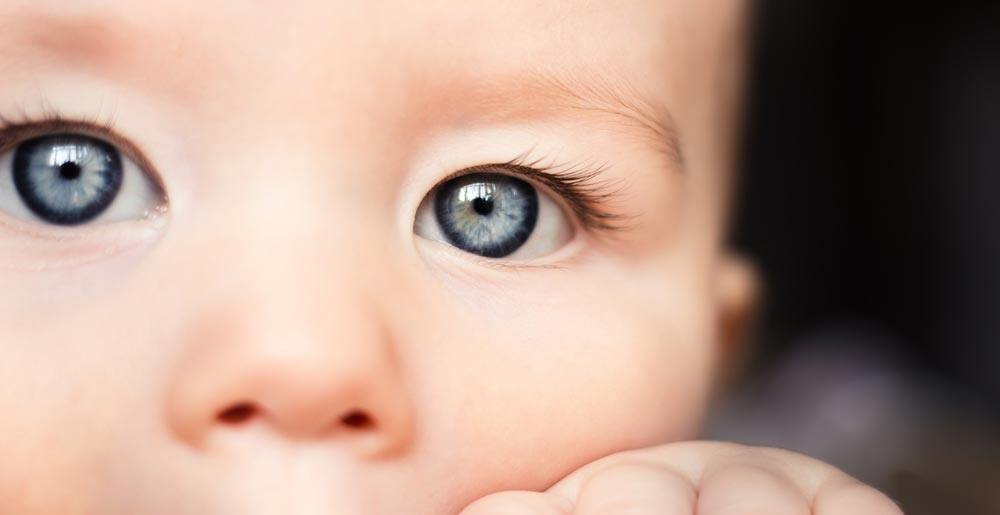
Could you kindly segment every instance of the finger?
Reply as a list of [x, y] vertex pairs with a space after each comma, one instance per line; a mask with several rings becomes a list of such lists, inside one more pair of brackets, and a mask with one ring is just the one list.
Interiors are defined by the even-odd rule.
[[578, 469], [555, 484], [546, 491], [562, 496], [568, 499], [577, 499], [582, 491], [582, 487], [593, 477], [609, 467], [632, 463], [641, 463], [668, 468], [693, 483], [700, 477], [704, 464], [703, 453], [700, 444], [679, 443], [675, 444], [667, 444], [653, 448], [624, 451], [610, 455], [592, 462]]
[[773, 469], [753, 465], [739, 464], [710, 471], [702, 479], [697, 506], [697, 515], [810, 515], [810, 507], [807, 499], [799, 487], [792, 481]]
[[834, 467], [815, 459], [783, 449], [747, 446], [733, 443], [719, 442], [694, 441], [670, 443], [654, 447], [621, 452], [610, 455], [585, 465], [551, 487], [548, 492], [557, 494], [567, 499], [578, 499], [584, 485], [594, 476], [609, 467], [624, 463], [643, 463], [668, 468], [696, 485], [696, 491], [701, 492], [707, 480], [718, 472], [734, 467], [754, 467], [764, 470], [771, 470], [773, 475], [784, 480], [785, 484], [806, 501], [807, 506], [811, 505], [823, 485], [837, 477], [850, 478]]
[[[649, 448], [618, 452], [585, 465], [551, 487], [548, 491], [573, 500], [578, 497], [582, 485], [591, 477], [609, 466], [624, 463], [645, 463], [667, 467], [685, 477], [695, 485], [699, 485], [703, 476], [712, 470], [738, 463], [761, 464], [765, 466], [785, 467], [787, 463], [794, 463], [803, 456], [798, 455], [779, 460], [771, 459], [771, 454], [795, 454], [786, 451], [748, 446], [725, 442], [688, 441], [671, 443]], [[803, 468], [802, 473], [810, 472], [808, 468]]]
[[459, 515], [570, 515], [572, 511], [572, 503], [567, 499], [556, 494], [525, 491], [505, 491], [492, 494], [479, 499], [471, 504], [462, 511]]
[[644, 463], [622, 463], [605, 468], [591, 476], [581, 487], [574, 515], [692, 515], [696, 501], [695, 486], [684, 477], [666, 468]]
[[902, 510], [888, 497], [872, 487], [845, 476], [841, 481], [832, 481], [821, 489], [814, 500], [813, 507], [815, 515], [838, 515], [844, 513], [855, 515], [903, 515]]

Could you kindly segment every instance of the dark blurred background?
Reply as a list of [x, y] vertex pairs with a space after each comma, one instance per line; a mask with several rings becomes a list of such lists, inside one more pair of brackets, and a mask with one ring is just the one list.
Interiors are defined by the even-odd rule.
[[938, 4], [800, 0], [758, 0], [740, 197], [733, 243], [758, 263], [764, 277], [763, 303], [746, 372], [734, 386], [711, 424], [711, 437], [791, 448], [826, 459], [892, 494], [909, 514], [1000, 514], [1000, 0]]

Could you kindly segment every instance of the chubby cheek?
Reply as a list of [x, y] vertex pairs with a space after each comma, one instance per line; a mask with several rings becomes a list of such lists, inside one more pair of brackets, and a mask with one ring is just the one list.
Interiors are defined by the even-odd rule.
[[143, 249], [134, 249], [96, 265], [67, 266], [47, 273], [20, 271], [4, 283], [12, 287], [0, 296], [0, 412], [7, 414], [0, 425], [0, 511], [4, 513], [42, 513], [77, 514], [106, 513], [107, 491], [121, 486], [120, 492], [141, 490], [142, 473], [163, 473], [170, 465], [165, 457], [159, 420], [152, 416], [158, 409], [164, 389], [166, 346], [149, 345], [154, 338], [149, 329], [157, 326], [147, 288], [126, 288], [119, 271], [134, 267]]
[[0, 462], [0, 505], [5, 513], [89, 513], [97, 511], [89, 504], [92, 493], [107, 479], [105, 458], [116, 446], [125, 445], [135, 433], [127, 430], [131, 421], [121, 408], [136, 405], [127, 398], [134, 395], [140, 379], [127, 377], [138, 368], [122, 361], [104, 345], [113, 338], [102, 338], [98, 328], [74, 318], [54, 314], [46, 321], [3, 318], [0, 323], [0, 372], [0, 410], [6, 414], [0, 427], [0, 444], [4, 457]]
[[[481, 302], [467, 302], [455, 308], [456, 315], [473, 322], [460, 325], [448, 343], [447, 358], [439, 359], [435, 368], [447, 367], [449, 371], [429, 378], [438, 400], [424, 403], [435, 419], [446, 420], [450, 442], [440, 442], [442, 455], [450, 454], [467, 471], [452, 475], [469, 497], [504, 489], [544, 489], [582, 465], [615, 452], [694, 437], [700, 423], [712, 375], [714, 330], [709, 318], [709, 298], [698, 285], [660, 275], [653, 277], [592, 276], [583, 281], [579, 273], [554, 271], [536, 277], [515, 279], [505, 291], [483, 291]], [[663, 287], [645, 288], [651, 279]]]
[[[572, 269], [498, 273], [491, 277], [447, 274], [435, 285], [440, 324], [406, 327], [435, 334], [394, 341], [419, 425], [412, 448], [379, 467], [362, 468], [366, 484], [388, 503], [433, 507], [425, 512], [454, 513], [483, 494], [510, 489], [544, 489], [582, 465], [615, 452], [691, 437], [698, 425], [710, 378], [714, 338], [708, 297], [698, 283], [683, 280], [699, 274], [670, 272], [669, 267], [645, 269], [610, 263]], [[148, 294], [157, 282], [138, 268], [130, 285], [90, 291], [89, 302], [60, 301], [0, 314], [0, 410], [18, 415], [0, 423], [0, 505], [5, 513], [113, 513], [107, 505], [137, 507], [130, 512], [196, 513], [209, 511], [176, 503], [212, 498], [218, 488], [209, 463], [172, 442], [161, 416], [178, 339], [162, 333], [163, 320], [184, 317]], [[378, 513], [406, 512], [402, 505], [392, 505]]]

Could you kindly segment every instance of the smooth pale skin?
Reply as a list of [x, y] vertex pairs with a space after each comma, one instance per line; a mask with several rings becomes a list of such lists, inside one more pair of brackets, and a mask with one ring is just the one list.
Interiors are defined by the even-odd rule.
[[[629, 0], [381, 1], [5, 0], [0, 7], [0, 111], [7, 119], [58, 111], [64, 118], [113, 123], [115, 132], [135, 144], [156, 170], [170, 201], [160, 216], [75, 228], [53, 228], [0, 212], [0, 512], [16, 514], [455, 514], [644, 513], [895, 514], [891, 501], [824, 464], [789, 452], [693, 442], [721, 362], [728, 358], [754, 289], [749, 269], [722, 247], [738, 113], [746, 3], [731, 0]], [[612, 234], [585, 230], [567, 208], [568, 241], [539, 242], [537, 255], [491, 262], [413, 234], [414, 218], [423, 197], [440, 179], [467, 166], [507, 161], [524, 154], [548, 163], [604, 166], [600, 177], [617, 192], [603, 209], [631, 218], [628, 228]], [[680, 146], [672, 152], [666, 142], [671, 130]]]

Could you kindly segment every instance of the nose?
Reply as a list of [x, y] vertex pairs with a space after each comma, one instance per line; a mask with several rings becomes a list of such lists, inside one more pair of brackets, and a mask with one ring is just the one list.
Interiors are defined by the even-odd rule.
[[330, 440], [363, 457], [379, 457], [402, 451], [412, 437], [414, 422], [413, 406], [400, 367], [396, 334], [388, 321], [391, 309], [383, 301], [392, 292], [378, 291], [377, 281], [347, 264], [312, 263], [299, 252], [283, 258], [277, 252], [262, 255], [248, 270], [226, 272], [231, 279], [203, 291], [197, 307], [184, 310], [193, 314], [180, 331], [183, 351], [178, 357], [168, 394], [167, 415], [175, 435], [194, 448], [205, 449], [216, 436], [226, 437], [254, 425], [284, 440]]

